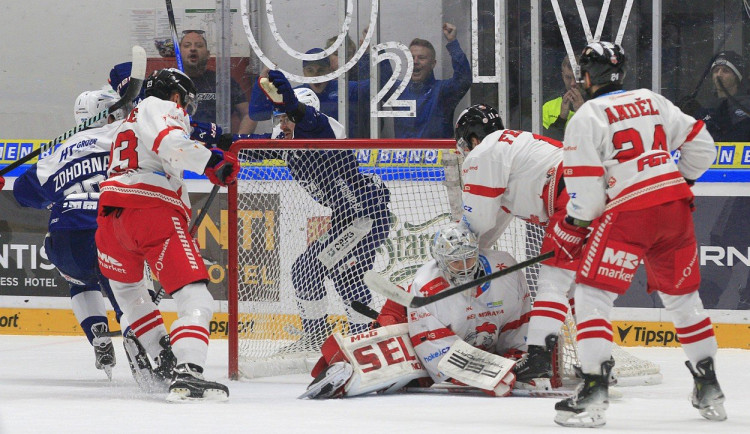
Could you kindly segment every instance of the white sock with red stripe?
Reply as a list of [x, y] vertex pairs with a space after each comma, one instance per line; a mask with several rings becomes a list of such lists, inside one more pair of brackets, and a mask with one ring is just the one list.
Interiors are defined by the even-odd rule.
[[209, 326], [213, 313], [214, 301], [204, 283], [193, 283], [185, 286], [171, 295], [177, 305], [178, 313], [178, 319], [173, 323], [170, 338], [173, 351], [177, 359], [177, 364], [192, 363], [202, 367], [205, 365], [209, 341]]
[[569, 292], [574, 281], [574, 272], [554, 267], [543, 265], [539, 269], [538, 289], [530, 316], [527, 338], [527, 344], [545, 346], [545, 338], [551, 334], [558, 335], [565, 320], [569, 307]]
[[587, 374], [601, 375], [601, 366], [603, 362], [610, 359], [613, 336], [612, 326], [609, 319], [614, 301], [617, 298], [617, 294], [582, 284], [575, 290], [578, 351], [582, 371]]
[[711, 320], [706, 313], [697, 291], [690, 294], [676, 296], [672, 296], [660, 293], [661, 298], [674, 324], [678, 338], [685, 353], [693, 366], [706, 357], [715, 357], [718, 347]]
[[123, 283], [110, 280], [110, 285], [124, 315], [128, 320], [132, 319], [130, 326], [150, 356], [155, 359], [160, 353], [162, 348], [159, 344], [159, 339], [167, 333], [161, 314], [148, 292], [142, 281], [131, 283]]

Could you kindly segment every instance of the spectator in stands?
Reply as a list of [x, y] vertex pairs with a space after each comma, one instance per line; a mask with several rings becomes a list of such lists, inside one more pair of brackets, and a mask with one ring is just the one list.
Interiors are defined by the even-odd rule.
[[568, 121], [585, 101], [582, 93], [578, 87], [575, 76], [569, 58], [565, 56], [561, 65], [561, 74], [565, 89], [565, 94], [544, 103], [542, 120], [543, 124], [543, 135], [558, 140], [562, 140], [564, 136], [565, 127]]
[[[369, 137], [369, 110], [364, 117], [357, 113], [360, 100], [364, 105], [369, 99], [369, 91], [370, 83], [368, 79], [358, 81], [348, 80], [348, 126], [347, 137]], [[338, 119], [338, 80], [335, 79], [320, 83], [306, 83], [297, 87], [304, 87], [309, 88], [315, 92], [320, 102], [320, 112], [334, 119]], [[271, 119], [273, 112], [273, 105], [260, 88], [257, 84], [252, 90], [249, 108], [249, 118], [256, 122]], [[330, 56], [317, 60], [303, 60], [303, 76], [308, 77], [315, 77], [324, 75], [333, 71]], [[381, 86], [393, 73], [389, 62], [381, 62], [380, 67], [380, 80]], [[320, 48], [314, 48], [307, 51], [306, 54], [320, 53], [324, 50]], [[369, 63], [369, 55], [364, 55], [358, 64]], [[264, 69], [260, 76], [267, 76], [268, 68]]]
[[[190, 118], [195, 121], [212, 123], [216, 123], [216, 71], [207, 69], [207, 64], [210, 54], [203, 30], [184, 30], [180, 45], [180, 52], [183, 63], [184, 71], [193, 81], [197, 89], [196, 102], [198, 106], [196, 113]], [[231, 131], [240, 134], [250, 134], [256, 125], [250, 122], [248, 115], [248, 104], [245, 95], [240, 86], [235, 80], [231, 78], [231, 94], [232, 114], [239, 118], [239, 122], [233, 122]]]
[[723, 51], [716, 55], [711, 68], [711, 75], [718, 101], [714, 107], [701, 109], [696, 117], [703, 120], [712, 136], [716, 142], [743, 142], [750, 141], [750, 97], [743, 81], [746, 74], [744, 59], [733, 51]]
[[439, 80], [435, 78], [433, 70], [436, 64], [436, 53], [432, 44], [427, 40], [416, 38], [411, 41], [409, 48], [414, 60], [414, 69], [408, 86], [398, 99], [416, 101], [416, 117], [394, 117], [394, 129], [396, 138], [453, 138], [453, 120], [455, 108], [471, 86], [471, 67], [467, 58], [456, 39], [456, 26], [445, 22], [442, 29], [447, 42], [446, 47], [451, 57], [454, 74], [452, 78]]

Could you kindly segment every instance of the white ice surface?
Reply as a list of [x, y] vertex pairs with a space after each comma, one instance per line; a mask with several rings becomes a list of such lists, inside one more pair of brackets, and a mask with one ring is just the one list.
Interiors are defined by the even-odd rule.
[[[498, 398], [432, 394], [377, 396], [340, 400], [314, 401], [295, 399], [312, 379], [304, 374], [245, 381], [227, 381], [227, 343], [224, 339], [211, 341], [206, 378], [225, 382], [230, 387], [230, 400], [226, 403], [171, 404], [164, 401], [165, 395], [146, 395], [139, 390], [130, 374], [121, 340], [116, 337], [117, 364], [112, 382], [108, 381], [104, 373], [94, 368], [93, 351], [83, 337], [0, 336], [0, 433], [155, 433], [159, 434], [214, 433], [503, 433], [555, 433], [592, 432], [588, 429], [561, 428], [553, 423], [555, 398]], [[622, 399], [611, 403], [603, 430], [624, 433], [698, 432], [703, 433], [750, 433], [750, 350], [721, 349], [717, 357], [717, 372], [727, 399], [728, 421], [712, 422], [703, 419], [687, 400], [693, 384], [680, 349], [629, 348], [632, 354], [659, 363], [665, 382], [655, 386], [620, 388], [624, 395]]]

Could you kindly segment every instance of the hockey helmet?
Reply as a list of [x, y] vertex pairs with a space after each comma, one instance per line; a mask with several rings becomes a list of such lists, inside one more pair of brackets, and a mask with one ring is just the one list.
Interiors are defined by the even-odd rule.
[[313, 107], [316, 111], [320, 111], [320, 102], [318, 97], [316, 93], [312, 89], [305, 87], [299, 87], [294, 89], [295, 95], [299, 101], [307, 106]]
[[580, 75], [582, 81], [587, 71], [592, 85], [604, 85], [612, 83], [618, 84], [622, 84], [625, 77], [625, 72], [624, 67], [626, 59], [624, 51], [620, 45], [604, 41], [596, 41], [588, 44], [584, 49], [579, 59]]
[[476, 237], [468, 228], [464, 223], [457, 223], [437, 231], [431, 245], [431, 255], [436, 261], [439, 268], [447, 274], [452, 284], [456, 285], [470, 281], [474, 278], [475, 272], [478, 266], [478, 242]]
[[[298, 101], [308, 106], [313, 107], [316, 111], [320, 111], [320, 102], [318, 97], [312, 89], [304, 87], [299, 87], [294, 89], [295, 96], [297, 97]], [[282, 111], [282, 107], [275, 105], [273, 111], [274, 125], [278, 125], [278, 117], [286, 114]]]
[[[95, 116], [104, 110], [112, 106], [119, 98], [119, 94], [107, 86], [107, 88], [93, 91], [85, 91], [77, 97], [74, 106], [74, 115], [76, 123], [80, 124]], [[89, 127], [91, 128], [103, 126], [107, 124], [108, 117], [101, 117], [103, 118], [93, 123]], [[114, 116], [115, 120], [119, 120], [124, 118], [125, 114], [123, 110], [119, 109], [109, 114]]]
[[163, 100], [169, 100], [173, 92], [177, 92], [180, 96], [180, 105], [192, 116], [197, 108], [195, 100], [197, 91], [193, 82], [186, 74], [179, 70], [174, 68], [167, 68], [154, 71], [147, 79], [145, 83], [145, 97], [153, 96]]
[[455, 127], [455, 135], [458, 151], [465, 156], [473, 148], [471, 138], [473, 135], [481, 142], [486, 136], [493, 132], [504, 129], [504, 125], [500, 116], [496, 109], [488, 105], [482, 104], [477, 104], [469, 107], [460, 114]]

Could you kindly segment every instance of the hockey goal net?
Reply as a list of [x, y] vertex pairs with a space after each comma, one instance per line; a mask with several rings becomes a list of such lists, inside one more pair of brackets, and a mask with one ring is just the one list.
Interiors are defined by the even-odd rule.
[[[378, 312], [385, 301], [379, 294], [369, 294], [348, 270], [370, 266], [398, 285], [407, 286], [417, 269], [429, 259], [429, 244], [437, 229], [459, 218], [462, 213], [459, 158], [452, 140], [347, 139], [343, 140], [242, 140], [232, 145], [243, 165], [236, 183], [228, 188], [229, 280], [229, 378], [252, 378], [310, 371], [319, 356], [320, 338], [334, 332], [351, 334], [370, 320], [353, 311], [347, 301], [359, 299]], [[342, 153], [356, 158], [356, 170], [367, 178], [369, 184], [385, 186], [389, 196], [384, 236], [378, 239], [366, 236], [329, 268], [316, 259], [326, 252], [314, 250], [313, 244], [331, 245], [357, 234], [337, 229], [343, 211], [320, 204], [346, 200], [340, 197], [329, 198], [333, 176], [351, 169], [353, 158], [342, 158]], [[516, 219], [497, 243], [497, 248], [511, 253], [520, 261], [538, 255], [543, 233], [541, 227]], [[572, 378], [577, 360], [574, 327], [564, 327], [560, 342], [559, 371], [564, 378]], [[624, 361], [616, 360], [616, 368], [629, 368], [636, 376], [659, 366], [628, 356]], [[536, 288], [538, 266], [524, 269], [533, 296]], [[385, 223], [376, 217], [369, 227]], [[371, 193], [363, 202], [373, 199]]]

